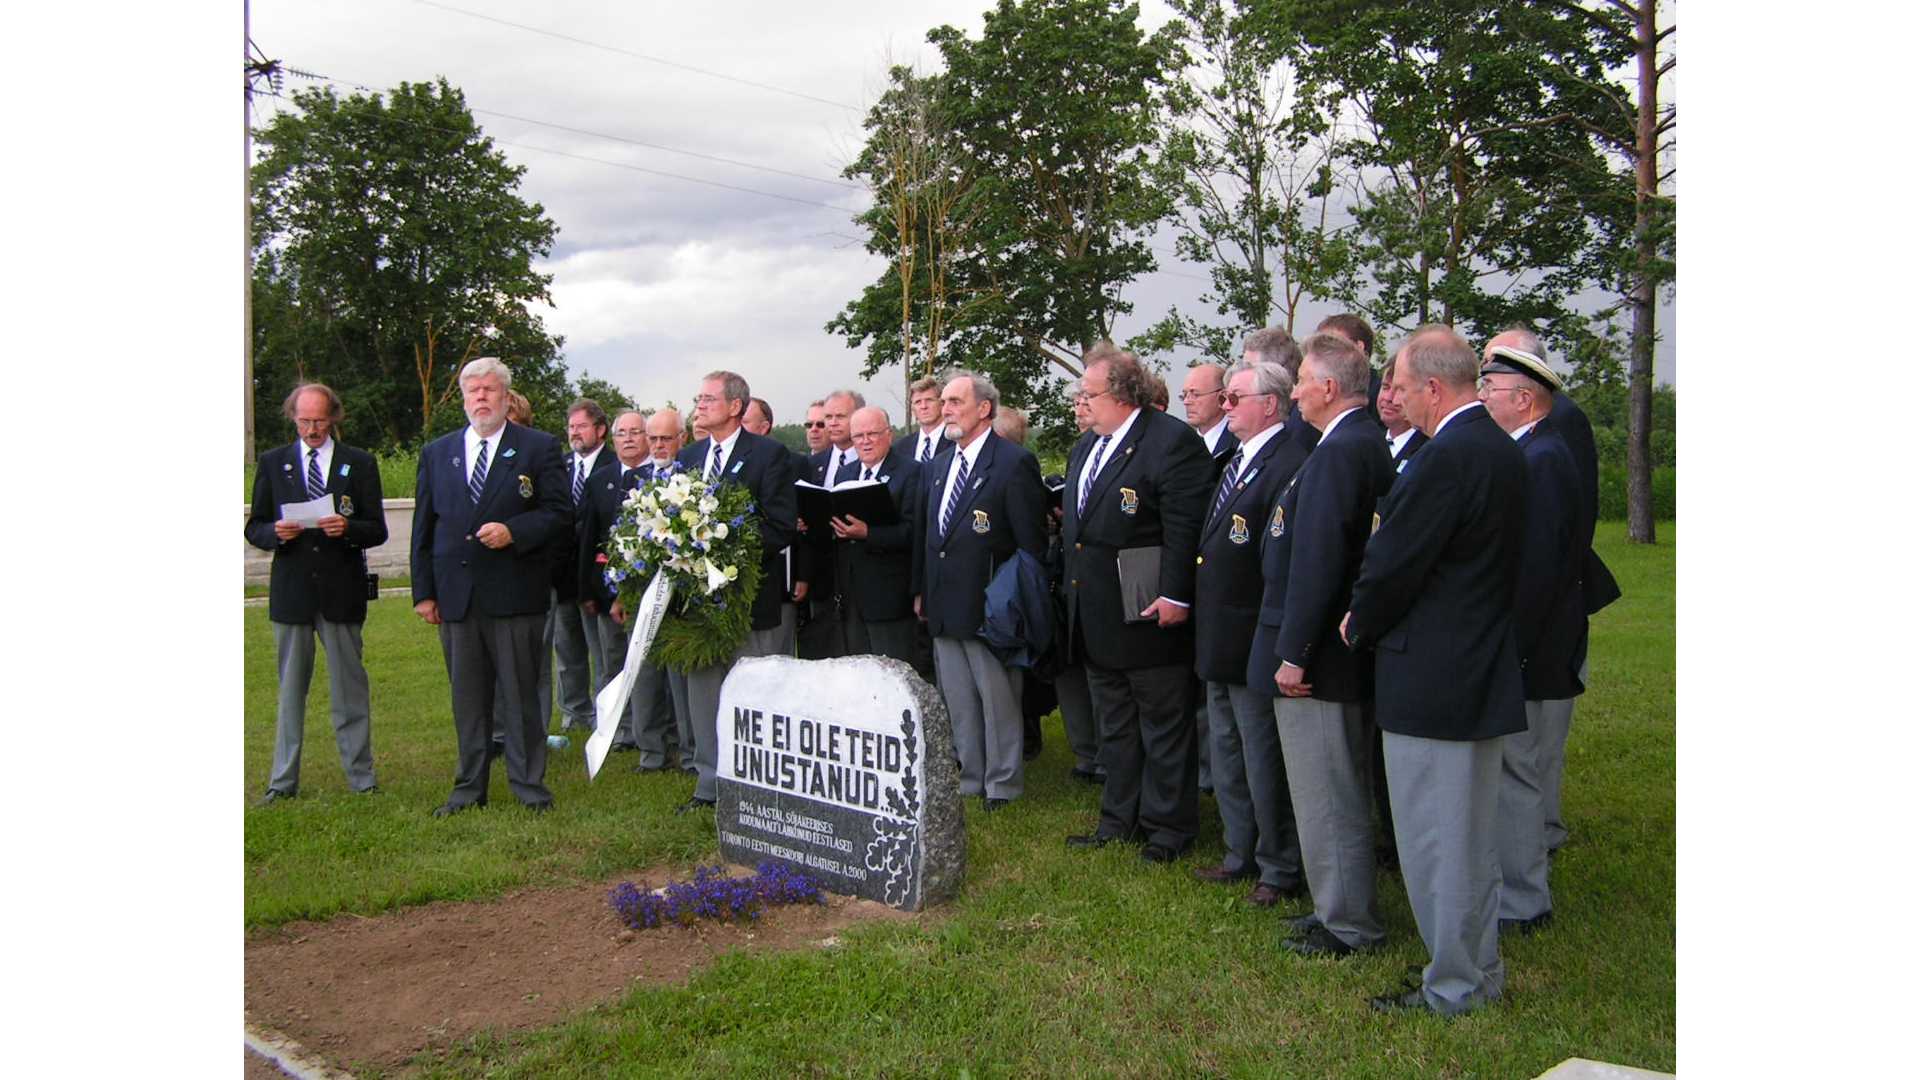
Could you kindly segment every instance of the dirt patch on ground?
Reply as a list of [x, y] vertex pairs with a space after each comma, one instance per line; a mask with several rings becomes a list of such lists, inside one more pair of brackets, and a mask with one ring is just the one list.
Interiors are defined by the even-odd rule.
[[682, 983], [720, 956], [739, 949], [780, 950], [819, 947], [854, 922], [913, 918], [876, 903], [830, 895], [825, 906], [803, 905], [773, 909], [752, 925], [710, 924], [635, 932], [626, 930], [607, 901], [608, 891], [622, 880], [650, 889], [687, 874], [662, 871], [624, 874], [604, 882], [560, 889], [525, 890], [492, 902], [427, 904], [375, 918], [343, 916], [324, 923], [297, 923], [249, 935], [245, 947], [245, 1001], [249, 1023], [299, 1043], [309, 1055], [343, 1068], [358, 1063], [395, 1064], [424, 1050], [447, 1047], [483, 1028], [507, 1029], [546, 1026], [635, 986]]

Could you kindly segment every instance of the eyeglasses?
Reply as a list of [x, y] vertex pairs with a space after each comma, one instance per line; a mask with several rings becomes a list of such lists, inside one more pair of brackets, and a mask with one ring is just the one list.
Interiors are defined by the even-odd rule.
[[854, 432], [850, 434], [850, 438], [855, 441], [868, 440], [876, 439], [881, 437], [883, 433], [878, 431], [872, 432]]
[[[1194, 402], [1209, 396], [1221, 395], [1227, 393], [1223, 388], [1209, 391], [1199, 391], [1183, 390], [1178, 398], [1184, 402]], [[1229, 404], [1232, 400], [1232, 395], [1228, 394]]]
[[696, 405], [703, 406], [715, 404], [719, 403], [725, 399], [721, 396], [701, 394], [692, 399]]
[[1244, 394], [1228, 391], [1225, 395], [1225, 405], [1230, 408], [1237, 408], [1241, 401], [1249, 398], [1271, 396], [1277, 396], [1271, 392], [1253, 392]]
[[1503, 391], [1510, 392], [1527, 392], [1531, 393], [1531, 389], [1525, 385], [1505, 386], [1492, 385], [1486, 379], [1480, 379], [1477, 388], [1480, 393], [1494, 393]]
[[805, 421], [802, 426], [809, 429], [820, 429], [826, 426], [825, 420], [819, 421]]
[[297, 430], [319, 430], [329, 428], [332, 422], [328, 417], [319, 419], [294, 419]]
[[1111, 394], [1111, 387], [1100, 391], [1090, 392], [1083, 390], [1075, 396], [1074, 401], [1089, 403], [1096, 398], [1103, 396], [1107, 396]]

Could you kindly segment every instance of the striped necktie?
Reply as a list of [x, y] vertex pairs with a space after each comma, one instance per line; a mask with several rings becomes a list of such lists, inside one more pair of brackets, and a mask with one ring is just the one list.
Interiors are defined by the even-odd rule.
[[959, 465], [957, 473], [941, 516], [940, 525], [940, 534], [944, 538], [947, 534], [952, 517], [966, 487], [969, 475], [968, 461], [964, 454], [959, 454]]
[[305, 478], [309, 499], [319, 499], [325, 495], [325, 484], [319, 468], [317, 448], [310, 448]]
[[470, 480], [469, 489], [471, 498], [476, 504], [480, 501], [487, 477], [488, 467], [488, 444], [484, 438], [480, 444], [475, 460]]
[[933, 437], [922, 433], [920, 451], [916, 459], [919, 463], [924, 463], [932, 459]]
[[573, 504], [577, 507], [581, 502], [584, 494], [585, 482], [585, 464], [584, 459], [576, 458], [576, 470], [571, 491]]
[[1104, 452], [1112, 436], [1108, 434], [1100, 438], [1084, 473], [1076, 506], [1076, 514], [1082, 514], [1093, 482], [1098, 473]]
[[1229, 498], [1243, 462], [1244, 448], [1236, 452], [1222, 478], [1219, 490], [1208, 517], [1209, 523], [1218, 514]]
[[710, 482], [717, 480], [720, 475], [723, 462], [723, 452], [720, 443], [716, 441], [712, 445], [712, 453], [706, 479]]

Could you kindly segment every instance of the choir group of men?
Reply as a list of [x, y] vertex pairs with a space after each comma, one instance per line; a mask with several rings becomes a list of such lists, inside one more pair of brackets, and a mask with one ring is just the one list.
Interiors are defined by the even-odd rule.
[[[429, 444], [420, 457], [411, 542], [414, 609], [439, 631], [451, 692], [459, 762], [441, 817], [485, 804], [491, 760], [504, 756], [511, 793], [536, 813], [553, 805], [544, 779], [552, 654], [565, 726], [592, 727], [592, 697], [625, 662], [627, 616], [596, 561], [627, 492], [673, 464], [752, 493], [765, 575], [739, 657], [887, 655], [934, 679], [948, 707], [962, 791], [996, 812], [1023, 796], [1035, 690], [1052, 683], [1078, 779], [1100, 786], [1098, 820], [1066, 842], [1077, 849], [1132, 843], [1146, 862], [1172, 863], [1196, 843], [1203, 787], [1216, 796], [1225, 857], [1191, 872], [1205, 881], [1252, 883], [1245, 900], [1260, 907], [1311, 897], [1311, 909], [1285, 919], [1287, 950], [1336, 960], [1384, 944], [1376, 885], [1376, 811], [1431, 962], [1374, 1007], [1462, 1013], [1501, 994], [1500, 933], [1538, 931], [1550, 924], [1549, 853], [1565, 840], [1558, 793], [1573, 701], [1585, 688], [1587, 617], [1619, 593], [1591, 550], [1598, 485], [1591, 430], [1529, 331], [1505, 331], [1478, 352], [1450, 327], [1420, 327], [1374, 372], [1372, 331], [1357, 316], [1336, 315], [1301, 343], [1279, 328], [1252, 334], [1238, 363], [1190, 367], [1173, 416], [1166, 385], [1134, 355], [1104, 343], [1089, 352], [1070, 399], [1080, 432], [1062, 477], [1043, 479], [1019, 415], [986, 377], [964, 371], [912, 384], [910, 441], [855, 391], [836, 391], [808, 406], [805, 456], [769, 437], [773, 409], [731, 371], [707, 375], [694, 399], [691, 446], [673, 409], [611, 417], [587, 399], [568, 408], [567, 443], [509, 419], [511, 371], [495, 358], [469, 362], [459, 378], [469, 425]], [[269, 803], [297, 792], [304, 701], [317, 639], [328, 655], [336, 738], [351, 787], [375, 790], [360, 636], [368, 590], [363, 551], [387, 539], [372, 457], [335, 441], [341, 402], [325, 385], [304, 384], [286, 399], [299, 440], [261, 458], [247, 539], [275, 553], [270, 603], [282, 687]], [[616, 741], [644, 772], [679, 767], [698, 776], [684, 811], [714, 805], [717, 697], [732, 660], [683, 673], [643, 666]], [[1010, 649], [998, 627], [1018, 573], [1045, 583], [1047, 609], [1016, 621], [1050, 625], [1049, 639]], [[883, 488], [881, 514], [803, 517], [800, 489]], [[279, 508], [333, 496], [334, 510], [311, 524], [285, 519]]]

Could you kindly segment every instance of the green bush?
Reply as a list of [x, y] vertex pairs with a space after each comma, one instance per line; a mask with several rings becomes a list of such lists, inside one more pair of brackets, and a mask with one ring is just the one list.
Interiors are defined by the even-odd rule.
[[[1598, 516], [1601, 520], [1624, 520], [1627, 516], [1627, 469], [1623, 466], [1601, 464], [1599, 471]], [[1676, 520], [1676, 467], [1660, 466], [1653, 469], [1652, 482], [1653, 517], [1659, 521]]]

